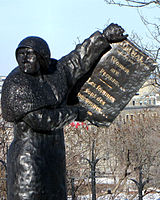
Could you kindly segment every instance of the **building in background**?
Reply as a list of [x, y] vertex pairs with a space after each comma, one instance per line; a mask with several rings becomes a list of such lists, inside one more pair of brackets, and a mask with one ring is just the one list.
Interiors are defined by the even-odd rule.
[[141, 88], [130, 101], [125, 108], [121, 112], [115, 121], [116, 122], [122, 122], [120, 121], [126, 122], [129, 120], [133, 120], [135, 114], [141, 115], [143, 118], [144, 113], [144, 110], [151, 115], [157, 115], [158, 112], [160, 107], [160, 91], [159, 87], [156, 87], [151, 79], [149, 79], [149, 80], [145, 82], [143, 86]]
[[144, 108], [152, 106], [160, 106], [160, 92], [159, 88], [154, 85], [152, 80], [149, 79], [149, 80], [145, 82], [145, 83], [142, 87], [131, 100], [127, 106], [126, 108], [128, 109], [131, 108], [142, 107]]

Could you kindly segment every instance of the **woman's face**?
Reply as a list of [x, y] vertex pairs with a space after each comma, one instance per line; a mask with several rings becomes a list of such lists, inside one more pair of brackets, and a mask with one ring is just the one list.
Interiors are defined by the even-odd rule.
[[17, 57], [17, 61], [22, 72], [23, 71], [25, 73], [32, 74], [36, 74], [40, 69], [40, 65], [38, 61], [37, 55], [36, 54], [32, 48], [20, 48], [19, 50], [18, 48]]

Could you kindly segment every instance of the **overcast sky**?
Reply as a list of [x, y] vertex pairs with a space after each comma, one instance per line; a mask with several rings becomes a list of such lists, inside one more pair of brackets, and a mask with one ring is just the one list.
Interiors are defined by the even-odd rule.
[[[32, 35], [41, 37], [46, 40], [49, 45], [51, 51], [52, 57], [58, 59], [67, 54], [75, 48], [75, 45], [78, 41], [83, 42], [84, 39], [88, 37], [97, 30], [103, 30], [106, 26], [108, 24], [112, 22], [117, 23], [123, 27], [129, 35], [134, 31], [143, 37], [145, 37], [146, 33], [145, 27], [141, 21], [138, 13], [136, 9], [126, 8], [107, 5], [103, 0], [33, 0], [0, 0], [0, 41], [0, 75], [8, 75], [8, 73], [18, 65], [15, 58], [15, 50], [20, 41], [26, 37]], [[143, 15], [155, 18], [158, 17], [158, 9], [150, 8], [143, 11]]]

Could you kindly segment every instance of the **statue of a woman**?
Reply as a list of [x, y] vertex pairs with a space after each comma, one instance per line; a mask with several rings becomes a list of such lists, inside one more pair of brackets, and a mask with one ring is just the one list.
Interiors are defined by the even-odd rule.
[[9, 149], [7, 169], [8, 175], [7, 184], [8, 196], [8, 200], [66, 200], [65, 167], [65, 153], [63, 127], [64, 125], [74, 119], [80, 120], [85, 119], [85, 111], [77, 105], [74, 99], [71, 99], [73, 88], [81, 78], [94, 68], [103, 54], [111, 48], [109, 43], [121, 41], [128, 37], [123, 35], [124, 30], [116, 24], [111, 24], [102, 33], [96, 32], [81, 44], [77, 45], [76, 49], [58, 61], [50, 58], [50, 51], [46, 42], [42, 39], [38, 37], [28, 37], [21, 41], [16, 50], [16, 58], [19, 65], [7, 76], [2, 89], [2, 113], [3, 117], [6, 121], [14, 123], [14, 139]]

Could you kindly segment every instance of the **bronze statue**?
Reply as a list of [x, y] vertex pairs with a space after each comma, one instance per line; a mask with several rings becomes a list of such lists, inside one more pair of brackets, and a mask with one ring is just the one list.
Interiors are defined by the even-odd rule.
[[65, 178], [65, 153], [63, 129], [64, 125], [74, 119], [79, 120], [85, 120], [85, 116], [86, 111], [78, 105], [76, 95], [79, 89], [91, 72], [95, 68], [96, 64], [105, 52], [110, 50], [110, 43], [122, 41], [128, 36], [123, 34], [124, 30], [116, 24], [111, 24], [101, 33], [97, 31], [81, 44], [77, 45], [74, 51], [63, 57], [59, 60], [51, 59], [49, 47], [45, 41], [38, 37], [28, 37], [21, 41], [16, 50], [16, 58], [19, 65], [7, 76], [2, 89], [2, 96], [1, 100], [2, 106], [2, 113], [3, 117], [6, 121], [14, 123], [14, 139], [9, 149], [7, 170], [8, 174], [7, 186], [8, 192], [8, 200], [67, 200]]

